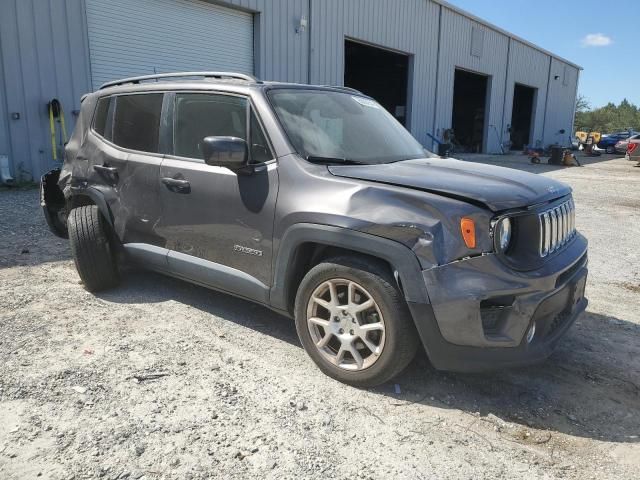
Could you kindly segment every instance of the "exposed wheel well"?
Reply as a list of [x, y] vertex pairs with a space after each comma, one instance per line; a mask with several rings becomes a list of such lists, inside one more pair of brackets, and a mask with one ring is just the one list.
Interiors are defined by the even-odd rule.
[[100, 213], [106, 222], [106, 232], [112, 247], [119, 261], [124, 254], [121, 244], [114, 230], [108, 214], [109, 213], [104, 211], [109, 208], [105, 205], [95, 201], [91, 196], [83, 194], [70, 196], [67, 200], [67, 215], [74, 209], [79, 207], [93, 205], [97, 206]]
[[290, 259], [286, 281], [287, 288], [286, 292], [287, 306], [288, 311], [293, 314], [294, 305], [298, 287], [302, 279], [308, 271], [325, 260], [330, 258], [341, 257], [354, 257], [363, 258], [376, 263], [382, 268], [388, 272], [391, 277], [395, 279], [402, 292], [402, 285], [395, 269], [388, 261], [371, 255], [362, 253], [354, 250], [313, 242], [306, 242], [299, 245], [294, 251]]
[[67, 211], [69, 212], [73, 209], [83, 206], [92, 205], [96, 205], [92, 198], [86, 195], [74, 195], [67, 199]]

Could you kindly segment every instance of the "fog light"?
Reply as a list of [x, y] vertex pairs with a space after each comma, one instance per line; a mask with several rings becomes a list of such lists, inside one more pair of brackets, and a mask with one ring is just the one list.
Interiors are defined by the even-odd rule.
[[526, 341], [528, 344], [531, 343], [535, 335], [536, 329], [536, 323], [534, 322], [527, 333], [526, 337]]

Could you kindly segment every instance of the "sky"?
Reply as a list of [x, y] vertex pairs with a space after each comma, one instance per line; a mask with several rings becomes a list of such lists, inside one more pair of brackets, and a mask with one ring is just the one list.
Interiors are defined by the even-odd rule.
[[640, 106], [640, 63], [637, 52], [640, 41], [640, 0], [618, 0], [611, 3], [599, 0], [447, 0], [452, 4], [553, 53], [583, 67], [579, 82], [579, 93], [585, 96], [593, 108], [606, 105], [609, 101], [618, 104], [624, 98]]

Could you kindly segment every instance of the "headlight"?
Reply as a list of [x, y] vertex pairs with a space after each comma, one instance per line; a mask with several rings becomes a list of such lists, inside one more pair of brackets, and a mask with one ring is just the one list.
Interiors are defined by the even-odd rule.
[[510, 244], [512, 235], [512, 229], [511, 220], [508, 218], [504, 218], [497, 223], [494, 230], [496, 237], [496, 244], [501, 252], [505, 252], [508, 248]]

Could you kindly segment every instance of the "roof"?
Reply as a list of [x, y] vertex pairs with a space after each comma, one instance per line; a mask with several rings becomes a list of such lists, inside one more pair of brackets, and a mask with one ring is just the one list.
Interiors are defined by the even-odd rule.
[[467, 11], [453, 5], [444, 0], [432, 0], [432, 1], [473, 21], [483, 25], [510, 38], [526, 45], [551, 57], [580, 70], [583, 70], [583, 67], [553, 53], [526, 40], [491, 23]]

